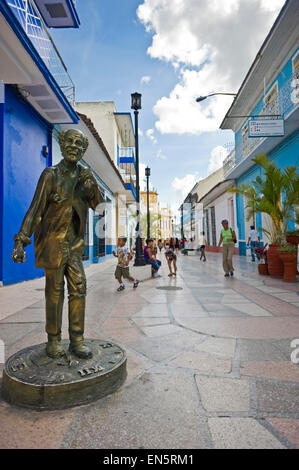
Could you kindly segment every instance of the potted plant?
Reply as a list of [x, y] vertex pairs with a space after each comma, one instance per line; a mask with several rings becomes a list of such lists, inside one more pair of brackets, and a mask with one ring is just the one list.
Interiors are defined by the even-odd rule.
[[269, 248], [267, 254], [268, 269], [271, 276], [278, 277], [283, 277], [283, 264], [279, 256], [278, 249], [282, 243], [286, 243], [286, 234], [289, 223], [294, 220], [294, 207], [299, 204], [299, 176], [297, 166], [291, 166], [281, 169], [263, 153], [251, 159], [257, 164], [262, 167], [262, 175], [257, 177], [250, 185], [244, 184], [237, 187], [229, 189], [228, 191], [237, 193], [246, 197], [247, 221], [252, 217], [255, 222], [255, 214], [260, 213], [267, 214], [271, 222], [269, 229], [264, 228], [259, 228], [258, 230], [266, 233], [270, 241]]
[[278, 251], [279, 251], [279, 255], [284, 265], [283, 280], [287, 282], [296, 282], [297, 262], [297, 249], [296, 245], [293, 245], [288, 243], [281, 246], [280, 247]]

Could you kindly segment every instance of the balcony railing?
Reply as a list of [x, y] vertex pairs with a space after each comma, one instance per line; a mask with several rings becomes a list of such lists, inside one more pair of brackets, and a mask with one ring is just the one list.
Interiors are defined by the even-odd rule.
[[[297, 70], [286, 82], [278, 92], [277, 96], [268, 104], [264, 106], [259, 115], [262, 119], [263, 115], [269, 116], [264, 119], [271, 119], [272, 114], [274, 118], [279, 115], [285, 117], [296, 107], [298, 106], [299, 100], [299, 70]], [[256, 138], [249, 138], [245, 123], [244, 130], [241, 142], [236, 147], [228, 156], [224, 161], [223, 166], [225, 177], [232, 171], [234, 167], [254, 151], [255, 148], [260, 144], [264, 137]], [[258, 116], [252, 116], [256, 118]]]
[[119, 149], [119, 157], [122, 158], [135, 158], [135, 148], [133, 147], [122, 147], [120, 148]]
[[75, 101], [75, 87], [67, 71], [67, 69], [57, 49], [37, 8], [32, 0], [6, 0], [6, 2], [9, 6], [20, 24], [21, 25], [50, 72], [53, 76], [69, 102], [73, 105]]
[[235, 166], [236, 162], [236, 157], [235, 150], [233, 150], [225, 159], [223, 162], [223, 167], [224, 177], [226, 177]]

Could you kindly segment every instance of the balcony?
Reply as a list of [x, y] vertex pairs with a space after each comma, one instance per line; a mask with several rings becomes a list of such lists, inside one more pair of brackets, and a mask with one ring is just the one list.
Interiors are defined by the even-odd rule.
[[7, 4], [10, 8], [18, 22], [20, 24], [41, 58], [47, 68], [56, 81], [60, 88], [71, 105], [73, 105], [75, 101], [75, 87], [67, 71], [67, 69], [52, 39], [47, 30], [47, 28], [33, 0], [6, 0]]
[[132, 202], [135, 200], [136, 200], [136, 175], [133, 175], [129, 173], [126, 173], [126, 170], [120, 168], [119, 171], [124, 182], [128, 191], [133, 195], [134, 199], [134, 200], [133, 200], [129, 198], [128, 201]]
[[228, 156], [224, 161], [223, 166], [225, 178], [236, 178], [253, 166], [252, 157], [258, 153], [268, 153], [287, 137], [297, 129], [297, 124], [299, 116], [299, 71], [297, 70], [286, 82], [278, 92], [276, 97], [270, 102], [265, 105], [259, 115], [261, 117], [264, 115], [283, 116], [285, 123], [285, 135], [281, 137], [271, 137], [249, 138], [248, 135], [247, 123], [243, 127], [243, 134], [235, 149]]
[[121, 147], [123, 148], [119, 148], [119, 163], [129, 163], [134, 164], [135, 169], [136, 169], [135, 150], [135, 148], [133, 147]]

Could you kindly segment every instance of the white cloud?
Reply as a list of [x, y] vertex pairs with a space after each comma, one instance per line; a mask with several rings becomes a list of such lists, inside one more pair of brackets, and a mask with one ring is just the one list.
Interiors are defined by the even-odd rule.
[[154, 135], [154, 129], [148, 129], [146, 132], [146, 136], [151, 140], [154, 145], [155, 143], [156, 145], [157, 141]]
[[139, 136], [143, 136], [143, 132], [139, 127], [138, 129], [138, 134]]
[[151, 78], [150, 76], [143, 76], [141, 79], [141, 84], [145, 83], [146, 84], [150, 82]]
[[161, 97], [153, 108], [158, 118], [156, 128], [162, 133], [187, 133], [196, 134], [217, 129], [233, 98], [225, 96], [217, 96], [200, 103], [194, 101], [197, 96], [217, 92], [236, 92], [285, 0], [145, 0], [137, 9], [139, 19], [153, 36], [151, 45], [148, 49], [148, 53], [151, 57], [170, 62], [179, 72], [179, 81], [168, 96]]
[[221, 146], [217, 146], [212, 149], [210, 156], [208, 168], [208, 175], [219, 169], [222, 165], [224, 160], [228, 154], [229, 153], [227, 149], [225, 147]]
[[173, 189], [177, 192], [180, 197], [181, 201], [181, 204], [187, 195], [191, 190], [195, 184], [200, 178], [198, 177], [198, 173], [194, 173], [196, 174], [188, 174], [186, 175], [182, 178], [175, 177], [172, 182], [171, 184]]
[[157, 151], [156, 158], [162, 160], [166, 160], [167, 158], [168, 157], [163, 154], [161, 149], [160, 149]]

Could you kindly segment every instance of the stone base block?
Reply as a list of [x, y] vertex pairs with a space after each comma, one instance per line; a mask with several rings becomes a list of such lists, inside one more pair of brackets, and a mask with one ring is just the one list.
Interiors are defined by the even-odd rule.
[[131, 266], [130, 264], [130, 272], [131, 276], [141, 281], [147, 280], [152, 278], [152, 272], [151, 265], [139, 266]]

